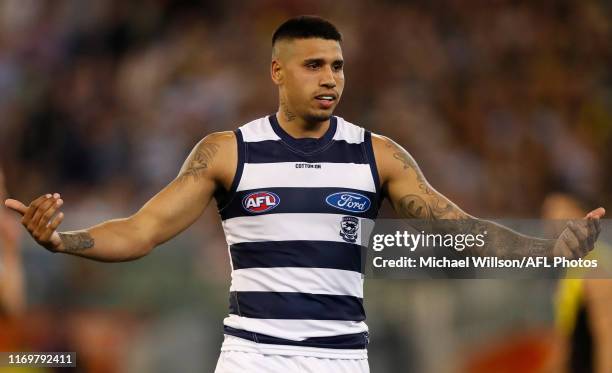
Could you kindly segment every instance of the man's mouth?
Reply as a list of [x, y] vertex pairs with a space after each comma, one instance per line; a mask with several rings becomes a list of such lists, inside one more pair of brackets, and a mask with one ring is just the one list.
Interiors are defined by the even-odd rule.
[[335, 95], [327, 94], [327, 95], [325, 94], [321, 95], [315, 96], [315, 99], [327, 103], [331, 103], [336, 100], [336, 96]]

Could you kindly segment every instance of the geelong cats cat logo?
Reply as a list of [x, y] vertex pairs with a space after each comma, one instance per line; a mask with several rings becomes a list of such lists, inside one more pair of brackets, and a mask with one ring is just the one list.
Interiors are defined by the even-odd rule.
[[357, 239], [358, 235], [359, 223], [359, 219], [355, 217], [349, 216], [343, 216], [341, 223], [341, 228], [339, 233], [343, 240], [351, 243], [355, 243]]

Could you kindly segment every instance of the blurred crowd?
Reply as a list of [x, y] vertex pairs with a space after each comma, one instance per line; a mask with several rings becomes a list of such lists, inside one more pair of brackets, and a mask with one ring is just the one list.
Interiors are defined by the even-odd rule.
[[[392, 137], [411, 152], [434, 187], [472, 214], [485, 217], [537, 217], [545, 195], [562, 190], [596, 206], [612, 203], [612, 60], [612, 7], [609, 2], [589, 0], [527, 2], [474, 0], [422, 1], [240, 1], [2, 0], [0, 6], [0, 165], [4, 168], [9, 196], [28, 201], [43, 193], [60, 192], [65, 202], [65, 227], [75, 229], [131, 213], [175, 176], [184, 158], [199, 139], [212, 131], [227, 130], [277, 110], [276, 90], [269, 78], [271, 33], [284, 19], [299, 14], [318, 14], [333, 21], [343, 34], [346, 86], [337, 114], [370, 130]], [[169, 330], [194, 331], [185, 320], [210, 324], [210, 330], [220, 342], [220, 318], [224, 311], [229, 269], [225, 243], [213, 208], [208, 210], [202, 222], [170, 245], [181, 250], [135, 266], [110, 267], [77, 260], [46, 256], [41, 250], [24, 251], [29, 302], [62, 311], [66, 306], [134, 305], [146, 314], [147, 306], [176, 305], [207, 293], [201, 309], [214, 309], [210, 315], [180, 317], [148, 329], [146, 337]], [[440, 356], [450, 356], [450, 338], [456, 321], [450, 289], [434, 282], [393, 290], [377, 288], [376, 293], [412, 292], [407, 304], [413, 318], [426, 324], [420, 330], [412, 321], [400, 327], [385, 320], [406, 320], [406, 315], [396, 314], [382, 302], [371, 305], [372, 326], [387, 338], [389, 351], [415, 351], [436, 345]], [[378, 363], [380, 373], [403, 358], [420, 361], [416, 356], [387, 353]], [[533, 300], [506, 287], [507, 299]], [[535, 294], [549, 294], [553, 287], [545, 284], [532, 287]], [[500, 287], [480, 284], [480, 299]], [[164, 300], [157, 301], [160, 287], [174, 293], [179, 288], [183, 297], [163, 293]], [[100, 314], [96, 311], [72, 316], [70, 323]], [[167, 255], [197, 258], [170, 262]], [[491, 298], [492, 306], [504, 304], [497, 298]], [[546, 319], [542, 310], [535, 319]]]
[[288, 16], [301, 13], [321, 13], [336, 23], [344, 34], [347, 87], [338, 113], [347, 119], [400, 141], [415, 157], [433, 184], [472, 212], [494, 216], [535, 216], [536, 207], [550, 190], [563, 189], [602, 203], [612, 200], [611, 179], [605, 165], [612, 161], [612, 64], [610, 3], [591, 1], [550, 1], [538, 2], [491, 1], [399, 2], [354, 2], [258, 1], [249, 2], [149, 1], [36, 1], [6, 0], [0, 6], [0, 150], [12, 194], [28, 199], [46, 190], [83, 191], [137, 205], [173, 178], [185, 156], [197, 141], [211, 131], [232, 129], [258, 116], [275, 112], [277, 99], [268, 71], [271, 32]]

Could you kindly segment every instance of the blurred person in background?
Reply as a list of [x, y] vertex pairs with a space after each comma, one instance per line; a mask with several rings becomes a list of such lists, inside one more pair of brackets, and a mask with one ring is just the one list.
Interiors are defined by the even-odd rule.
[[[20, 251], [21, 235], [19, 224], [17, 220], [3, 209], [0, 213], [0, 352], [31, 350], [32, 344], [28, 342], [22, 333], [27, 328], [24, 324], [25, 320], [32, 322], [34, 318], [26, 318], [33, 316], [26, 313], [26, 299], [24, 275]], [[12, 373], [10, 372], [37, 373], [50, 372], [50, 369], [29, 367], [9, 368], [0, 366], [0, 372]], [[3, 170], [0, 167], [0, 198], [5, 198], [7, 194]]]
[[[487, 249], [504, 247], [513, 250], [488, 254], [504, 256], [544, 255], [579, 257], [590, 251], [599, 231], [599, 218], [605, 213], [602, 208], [592, 211], [581, 221], [567, 226], [558, 239], [544, 240], [523, 236], [498, 225], [469, 215], [431, 187], [408, 152], [392, 140], [372, 133], [332, 115], [344, 88], [343, 60], [338, 29], [319, 17], [297, 17], [281, 25], [274, 34], [271, 76], [279, 91], [278, 113], [248, 123], [237, 130], [210, 134], [197, 144], [174, 180], [131, 217], [109, 221], [80, 231], [57, 232], [64, 216], [59, 210], [64, 201], [58, 193], [42, 195], [27, 206], [11, 198], [4, 203], [23, 216], [22, 223], [39, 244], [53, 252], [61, 252], [101, 261], [128, 261], [144, 256], [191, 225], [214, 197], [217, 202], [230, 248], [233, 276], [230, 298], [230, 315], [224, 322], [226, 336], [217, 368], [217, 372], [254, 371], [292, 371], [302, 368], [313, 372], [340, 371], [369, 372], [366, 348], [368, 339], [361, 288], [363, 284], [355, 246], [361, 219], [375, 219], [383, 197], [388, 198], [399, 217], [422, 219], [472, 219], [479, 229], [488, 230], [490, 241]], [[340, 203], [352, 196], [368, 201], [346, 209]]]
[[[556, 309], [555, 320], [560, 338], [558, 349], [555, 354], [554, 371], [572, 373], [608, 373], [612, 371], [612, 280], [604, 278], [589, 278], [589, 271], [582, 269], [569, 269], [565, 279], [561, 280], [556, 297]], [[580, 198], [568, 193], [553, 193], [545, 198], [542, 209], [542, 218], [555, 220], [576, 219], [584, 215], [586, 210], [585, 205]], [[598, 241], [594, 251], [588, 254], [584, 259], [596, 259], [598, 263], [598, 270], [603, 271], [612, 269], [612, 262], [611, 251], [608, 243]], [[597, 250], [597, 247], [604, 248], [605, 245], [607, 250]]]
[[[24, 279], [20, 251], [20, 231], [18, 222], [3, 209], [0, 212], [0, 316], [5, 315], [11, 317], [17, 317], [21, 316], [25, 309], [26, 305], [25, 296]], [[0, 198], [4, 199], [6, 195], [3, 170], [0, 169]]]

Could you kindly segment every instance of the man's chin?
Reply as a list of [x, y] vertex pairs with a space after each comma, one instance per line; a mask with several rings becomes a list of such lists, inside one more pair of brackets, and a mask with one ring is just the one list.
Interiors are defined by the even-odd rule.
[[333, 113], [333, 110], [327, 110], [323, 111], [320, 111], [309, 113], [305, 118], [307, 122], [321, 122], [326, 121], [330, 119]]

